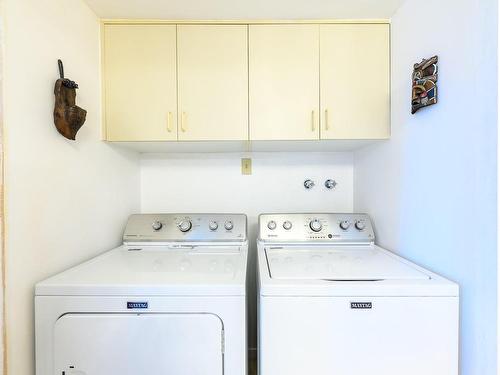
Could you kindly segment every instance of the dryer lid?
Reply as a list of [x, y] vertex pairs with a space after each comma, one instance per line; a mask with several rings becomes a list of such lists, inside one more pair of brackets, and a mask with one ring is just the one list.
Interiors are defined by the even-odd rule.
[[327, 248], [307, 247], [271, 247], [265, 249], [271, 279], [294, 280], [320, 280], [343, 281], [368, 281], [391, 280], [421, 280], [430, 279], [430, 276], [411, 265], [411, 263], [406, 263], [400, 259], [370, 246], [350, 247], [352, 246]]
[[201, 246], [181, 248], [171, 248], [159, 246], [130, 247], [122, 246], [36, 284], [35, 291], [36, 295], [117, 295], [121, 296], [142, 295], [245, 295], [245, 286], [247, 263], [247, 247], [227, 246]]

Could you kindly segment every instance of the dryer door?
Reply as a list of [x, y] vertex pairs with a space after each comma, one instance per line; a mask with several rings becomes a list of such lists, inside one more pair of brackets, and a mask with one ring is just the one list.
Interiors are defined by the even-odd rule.
[[223, 374], [223, 326], [219, 317], [212, 314], [165, 314], [161, 313], [131, 314], [94, 313], [89, 314], [65, 314], [55, 324], [54, 338], [55, 350], [55, 375], [130, 375], [145, 374], [192, 375]]

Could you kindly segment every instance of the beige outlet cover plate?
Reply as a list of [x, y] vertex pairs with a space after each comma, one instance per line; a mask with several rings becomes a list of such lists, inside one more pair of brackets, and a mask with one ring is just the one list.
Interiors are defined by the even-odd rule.
[[252, 173], [252, 160], [249, 158], [242, 158], [241, 161], [241, 173], [244, 175], [251, 175]]

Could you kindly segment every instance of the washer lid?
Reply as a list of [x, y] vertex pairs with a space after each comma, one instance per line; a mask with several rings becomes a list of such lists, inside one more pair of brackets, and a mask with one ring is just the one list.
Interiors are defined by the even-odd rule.
[[330, 248], [326, 247], [318, 248], [311, 247], [291, 248], [270, 246], [265, 249], [271, 279], [292, 280], [319, 280], [342, 281], [369, 281], [392, 280], [423, 280], [430, 279], [430, 276], [415, 268], [410, 264], [402, 261], [370, 246], [350, 247], [352, 246]]

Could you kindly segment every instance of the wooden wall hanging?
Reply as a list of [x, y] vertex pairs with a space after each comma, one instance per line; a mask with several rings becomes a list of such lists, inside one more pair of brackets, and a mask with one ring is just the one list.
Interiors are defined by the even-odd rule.
[[55, 125], [59, 133], [68, 139], [75, 140], [76, 134], [84, 123], [86, 118], [86, 111], [76, 105], [76, 89], [79, 87], [77, 83], [64, 77], [64, 69], [62, 61], [58, 59], [58, 63], [60, 78], [56, 81], [54, 91], [55, 97], [54, 120]]
[[423, 59], [421, 63], [414, 64], [414, 69], [412, 77], [413, 82], [412, 89], [412, 115], [420, 109], [427, 106], [432, 105], [437, 103], [437, 92], [438, 70], [438, 56], [434, 56], [428, 59]]

